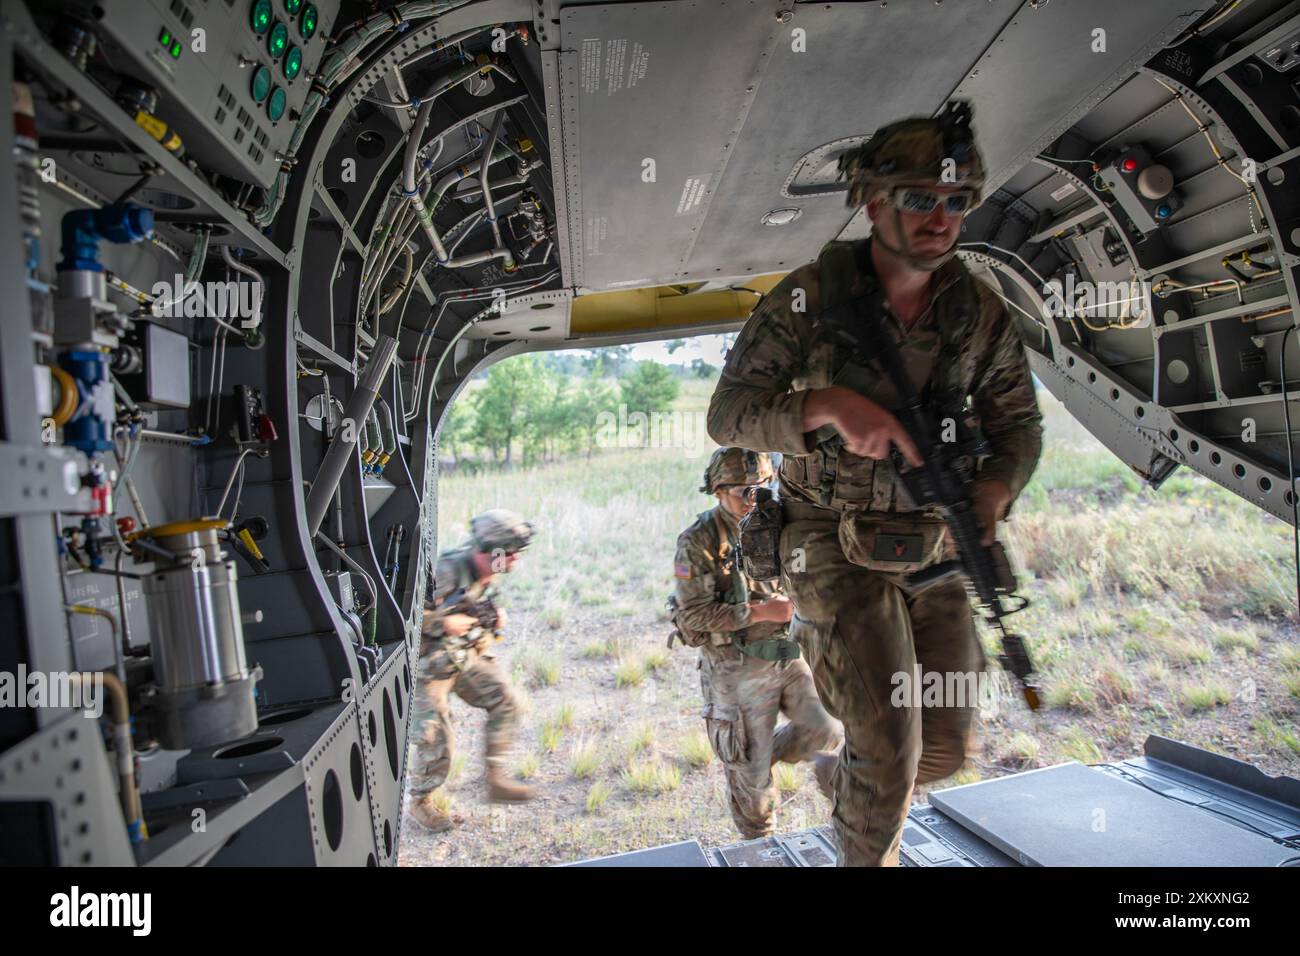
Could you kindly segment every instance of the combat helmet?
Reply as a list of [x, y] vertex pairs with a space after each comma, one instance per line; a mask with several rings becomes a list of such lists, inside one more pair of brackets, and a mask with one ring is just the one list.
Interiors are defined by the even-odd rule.
[[470, 532], [473, 543], [482, 552], [502, 551], [508, 553], [515, 553], [527, 548], [536, 532], [535, 526], [514, 512], [503, 509], [493, 509], [474, 517], [470, 524]]
[[[979, 203], [985, 180], [985, 169], [974, 140], [971, 125], [974, 110], [967, 101], [948, 101], [938, 117], [912, 117], [888, 124], [877, 131], [868, 142], [843, 154], [838, 161], [839, 176], [848, 184], [847, 204], [852, 208], [864, 206], [876, 191], [919, 181], [931, 181], [966, 189], [974, 193], [974, 206]], [[896, 249], [873, 237], [892, 252], [916, 268], [929, 272], [939, 268], [955, 254], [956, 244], [942, 255], [929, 258], [916, 257], [906, 249]]]
[[775, 475], [769, 454], [731, 446], [719, 448], [713, 452], [705, 472], [703, 485], [700, 490], [706, 493], [712, 493], [719, 487], [730, 485], [751, 485], [767, 483]]

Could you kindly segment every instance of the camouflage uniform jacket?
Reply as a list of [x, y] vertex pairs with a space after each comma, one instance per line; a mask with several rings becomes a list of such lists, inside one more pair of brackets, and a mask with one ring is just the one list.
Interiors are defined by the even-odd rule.
[[[498, 593], [491, 581], [479, 579], [473, 566], [473, 548], [461, 547], [443, 552], [439, 557], [434, 576], [431, 598], [426, 604], [423, 618], [422, 635], [428, 641], [440, 641], [445, 648], [455, 651], [477, 644], [483, 646], [491, 635], [484, 630], [473, 628], [462, 636], [447, 635], [442, 626], [443, 619], [452, 613], [468, 613], [473, 616], [472, 605], [484, 599], [495, 600]], [[454, 605], [449, 605], [447, 601], [463, 591], [463, 600], [458, 597]]]
[[[870, 257], [869, 238], [852, 243], [828, 243], [818, 260], [794, 270], [770, 292], [753, 312], [728, 355], [708, 412], [708, 431], [717, 442], [784, 454], [779, 480], [783, 497], [844, 511], [848, 509], [898, 518], [916, 510], [897, 478], [891, 461], [857, 457], [843, 449], [833, 450], [834, 429], [829, 425], [810, 433], [801, 426], [806, 391], [836, 385], [850, 387], [886, 408], [897, 409], [898, 399], [892, 383], [882, 371], [853, 362], [845, 348], [822, 334], [813, 321], [821, 310], [865, 294], [878, 285]], [[1032, 473], [1041, 449], [1041, 419], [1019, 331], [995, 293], [973, 278], [955, 257], [934, 273], [930, 306], [905, 330], [887, 308], [882, 323], [897, 342], [912, 384], [921, 392], [928, 384], [970, 399], [994, 454], [983, 461], [978, 480], [1001, 479], [1017, 497]]]
[[[765, 582], [748, 579], [737, 565], [734, 556], [739, 535], [738, 520], [719, 505], [703, 513], [678, 537], [675, 558], [675, 584], [681, 622], [693, 630], [710, 633], [712, 646], [731, 645], [737, 632], [744, 631], [744, 641], [761, 640], [780, 636], [786, 626], [773, 622], [753, 622], [748, 603], [762, 601], [779, 593], [776, 581]], [[725, 541], [718, 527], [720, 522], [726, 533]]]

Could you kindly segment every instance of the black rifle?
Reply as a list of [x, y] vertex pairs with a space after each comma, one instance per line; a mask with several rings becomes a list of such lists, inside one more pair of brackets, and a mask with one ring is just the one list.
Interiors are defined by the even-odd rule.
[[498, 610], [493, 600], [487, 597], [471, 599], [468, 588], [459, 588], [434, 609], [444, 616], [453, 614], [465, 614], [475, 619], [476, 623], [464, 636], [467, 640], [476, 640], [485, 635], [498, 636], [500, 621]]
[[906, 586], [913, 593], [959, 572], [965, 573], [989, 623], [1001, 633], [1001, 663], [1015, 678], [1031, 711], [1039, 709], [1038, 684], [1032, 679], [1034, 669], [1022, 636], [1007, 631], [1004, 618], [1029, 606], [1027, 598], [1015, 593], [1017, 584], [1001, 544], [981, 545], [982, 531], [973, 508], [974, 471], [971, 457], [984, 451], [982, 438], [977, 437], [973, 416], [952, 400], [944, 411], [957, 425], [957, 442], [938, 441], [928, 406], [908, 378], [896, 344], [879, 320], [884, 310], [884, 290], [879, 289], [821, 313], [817, 321], [833, 338], [847, 347], [858, 361], [883, 368], [897, 391], [900, 405], [894, 413], [924, 459], [923, 467], [911, 468], [896, 448], [891, 450], [895, 470], [917, 508], [936, 504], [942, 511], [961, 560], [944, 562], [906, 577]]

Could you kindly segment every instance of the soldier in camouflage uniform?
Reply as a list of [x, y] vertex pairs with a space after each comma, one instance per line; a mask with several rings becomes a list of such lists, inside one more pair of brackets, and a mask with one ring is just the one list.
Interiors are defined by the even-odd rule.
[[534, 798], [533, 789], [508, 779], [504, 763], [512, 745], [518, 710], [512, 687], [490, 652], [491, 642], [504, 626], [504, 611], [495, 607], [495, 577], [512, 569], [534, 533], [533, 527], [511, 511], [491, 510], [472, 519], [470, 542], [440, 554], [424, 616], [420, 657], [417, 666], [416, 708], [424, 712], [410, 778], [411, 814], [420, 824], [435, 832], [452, 828], [453, 820], [433, 805], [433, 792], [445, 782], [452, 760], [453, 742], [448, 695], [454, 693], [471, 706], [487, 710], [485, 753], [488, 798], [495, 802], [519, 802]]
[[796, 608], [791, 631], [808, 655], [822, 703], [845, 724], [845, 745], [833, 770], [834, 822], [841, 865], [897, 865], [901, 832], [915, 783], [938, 780], [955, 772], [964, 761], [978, 706], [918, 708], [892, 705], [898, 675], [935, 672], [969, 674], [983, 670], [984, 659], [960, 577], [915, 593], [904, 588], [904, 575], [938, 562], [952, 546], [938, 511], [914, 508], [895, 473], [890, 451], [892, 444], [913, 468], [922, 464], [916, 447], [892, 413], [898, 398], [885, 370], [856, 361], [815, 322], [820, 311], [883, 288], [878, 319], [897, 344], [915, 388], [971, 401], [994, 453], [983, 461], [974, 486], [974, 508], [990, 544], [996, 527], [1031, 476], [1041, 450], [1041, 420], [1020, 337], [999, 298], [953, 258], [964, 214], [977, 203], [985, 174], [969, 130], [970, 110], [951, 103], [938, 118], [913, 118], [888, 125], [839, 161], [851, 208], [865, 206], [874, 226], [872, 238], [827, 244], [817, 261], [794, 270], [761, 301], [730, 352], [708, 413], [709, 432], [717, 442], [785, 453], [780, 474], [785, 524], [781, 534], [782, 579]]
[[[726, 774], [732, 818], [746, 840], [770, 835], [778, 792], [770, 769], [777, 760], [792, 763], [811, 759], [816, 751], [839, 747], [842, 730], [820, 705], [809, 668], [786, 633], [792, 607], [773, 582], [747, 579], [735, 561], [739, 521], [752, 507], [746, 492], [771, 480], [774, 473], [768, 456], [735, 448], [720, 448], [711, 457], [702, 490], [718, 497], [718, 505], [702, 514], [678, 537], [675, 561], [677, 634], [687, 643], [702, 649], [699, 661], [707, 736]], [[780, 712], [789, 720], [778, 729], [776, 725]]]

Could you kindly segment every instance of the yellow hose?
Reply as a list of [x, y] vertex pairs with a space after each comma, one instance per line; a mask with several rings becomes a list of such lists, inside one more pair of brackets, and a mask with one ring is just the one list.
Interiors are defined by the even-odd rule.
[[50, 365], [49, 368], [54, 379], [60, 387], [60, 397], [58, 405], [51, 416], [56, 426], [60, 428], [64, 427], [76, 410], [78, 402], [78, 391], [74, 380], [68, 372], [57, 366]]

